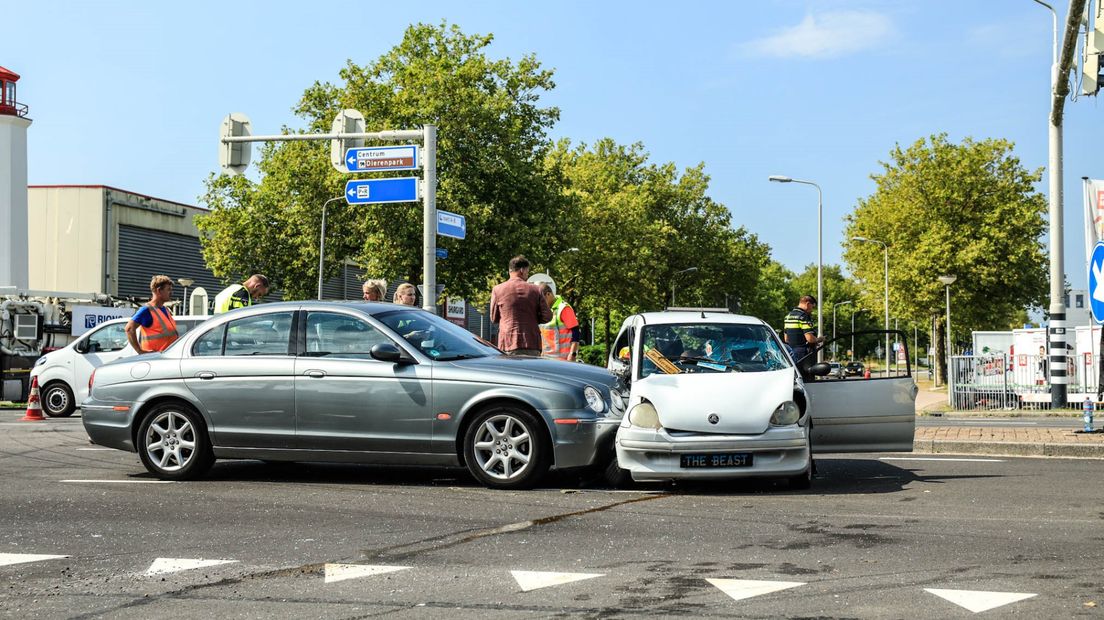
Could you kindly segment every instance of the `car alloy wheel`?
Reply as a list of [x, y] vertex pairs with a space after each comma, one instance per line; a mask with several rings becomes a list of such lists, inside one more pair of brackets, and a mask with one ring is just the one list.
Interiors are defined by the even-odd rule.
[[68, 417], [75, 411], [75, 401], [72, 393], [68, 386], [59, 381], [54, 381], [46, 385], [42, 392], [41, 399], [44, 413], [50, 417]]
[[213, 459], [205, 428], [199, 415], [190, 410], [171, 403], [159, 407], [144, 419], [139, 430], [139, 454], [148, 471], [162, 479], [183, 480], [197, 477], [208, 469]]
[[543, 432], [536, 418], [529, 412], [511, 407], [504, 407], [481, 413], [468, 429], [465, 438], [465, 460], [471, 473], [485, 485], [497, 488], [530, 488], [548, 469]]

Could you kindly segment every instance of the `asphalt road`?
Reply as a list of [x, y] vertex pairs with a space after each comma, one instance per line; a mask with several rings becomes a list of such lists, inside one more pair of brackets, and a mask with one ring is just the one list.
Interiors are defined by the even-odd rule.
[[812, 491], [798, 492], [768, 482], [643, 487], [622, 492], [592, 487], [562, 476], [536, 491], [506, 492], [483, 489], [458, 472], [323, 465], [268, 465], [253, 461], [219, 463], [203, 482], [158, 484], [144, 474], [136, 455], [90, 447], [78, 419], [18, 424], [17, 415], [3, 414], [0, 425], [0, 615], [19, 618], [282, 617], [294, 618], [433, 617], [467, 618], [672, 616], [874, 618], [967, 617], [990, 605], [989, 616], [1053, 617], [1098, 616], [1104, 603], [1101, 462], [1094, 460], [955, 458], [883, 454], [823, 458]]

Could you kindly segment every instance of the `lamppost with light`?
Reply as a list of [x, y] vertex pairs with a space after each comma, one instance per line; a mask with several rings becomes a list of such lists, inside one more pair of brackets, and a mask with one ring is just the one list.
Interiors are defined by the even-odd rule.
[[672, 276], [672, 281], [671, 285], [672, 291], [671, 306], [673, 307], [676, 305], [675, 300], [675, 276], [685, 273], [695, 272], [699, 269], [696, 267], [691, 267], [675, 272]]
[[[810, 185], [816, 188], [818, 193], [818, 247], [817, 272], [818, 336], [823, 336], [824, 331], [823, 320], [823, 314], [818, 305], [823, 302], [823, 284], [822, 273], [823, 257], [822, 252], [823, 242], [823, 210], [822, 191], [819, 185], [812, 181], [796, 179], [781, 175], [771, 175], [768, 180], [772, 182], [785, 183], [796, 183]], [[819, 349], [818, 354], [818, 362], [823, 360], [823, 349]]]
[[326, 221], [326, 211], [329, 204], [341, 200], [345, 200], [345, 196], [341, 196], [329, 199], [324, 204], [322, 210], [322, 215], [319, 247], [320, 251], [317, 290], [317, 299], [321, 301], [323, 292], [324, 256]]
[[194, 279], [188, 278], [179, 278], [178, 283], [184, 287], [183, 300], [183, 312], [180, 314], [191, 314], [188, 302], [188, 287], [195, 283]]
[[878, 244], [882, 246], [884, 251], [884, 279], [885, 283], [884, 294], [884, 310], [885, 314], [884, 319], [885, 340], [886, 354], [886, 376], [889, 377], [890, 361], [889, 338], [888, 334], [889, 322], [889, 285], [888, 248], [887, 244], [881, 241], [857, 236], [852, 239], [856, 241]]
[[837, 357], [836, 356], [836, 349], [837, 345], [834, 341], [836, 337], [836, 311], [838, 306], [849, 305], [853, 303], [853, 300], [850, 300], [833, 304], [833, 322], [832, 320], [833, 330], [832, 335], [833, 339], [832, 348], [833, 354], [833, 358]]
[[948, 403], [951, 404], [952, 397], [951, 374], [951, 325], [950, 304], [949, 289], [950, 285], [956, 281], [956, 276], [952, 275], [945, 275], [938, 278], [940, 282], [945, 285], [946, 293], [946, 329], [947, 333], [946, 338], [947, 383], [948, 389]]

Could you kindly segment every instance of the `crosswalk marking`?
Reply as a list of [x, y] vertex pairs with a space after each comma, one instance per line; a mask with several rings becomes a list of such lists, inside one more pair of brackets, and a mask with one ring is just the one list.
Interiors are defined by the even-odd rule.
[[578, 581], [604, 576], [604, 574], [574, 573], [531, 571], [510, 571], [513, 577], [524, 592], [555, 585], [561, 585]]
[[925, 588], [925, 591], [935, 595], [975, 613], [986, 611], [998, 607], [1037, 596], [1037, 594], [1027, 593], [979, 591]]
[[804, 585], [804, 582], [767, 581], [728, 579], [707, 579], [705, 580], [719, 589], [734, 600], [740, 600]]
[[219, 560], [197, 559], [175, 558], [156, 558], [144, 575], [151, 576], [170, 573], [199, 568], [237, 562], [237, 560]]
[[332, 583], [351, 579], [389, 573], [410, 569], [411, 567], [404, 566], [368, 565], [333, 563], [327, 563], [324, 567], [324, 583]]
[[67, 555], [52, 555], [30, 554], [0, 553], [0, 566], [4, 566], [24, 563], [66, 558], [71, 557]]

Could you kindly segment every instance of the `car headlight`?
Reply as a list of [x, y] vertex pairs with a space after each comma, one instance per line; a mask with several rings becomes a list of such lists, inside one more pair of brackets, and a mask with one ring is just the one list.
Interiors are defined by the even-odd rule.
[[631, 424], [638, 427], [655, 429], [657, 430], [662, 428], [658, 416], [658, 412], [652, 404], [647, 402], [642, 402], [631, 408], [628, 414], [628, 419]]
[[770, 419], [770, 425], [775, 426], [786, 426], [794, 424], [800, 419], [801, 413], [800, 409], [796, 403], [792, 401], [786, 401], [775, 410]]
[[586, 386], [584, 389], [584, 395], [587, 405], [587, 407], [596, 413], [601, 413], [605, 411], [605, 403], [599, 391], [595, 388], [591, 386]]
[[40, 356], [35, 362], [34, 366], [40, 366], [46, 364], [48, 360], [47, 360], [46, 356]]

